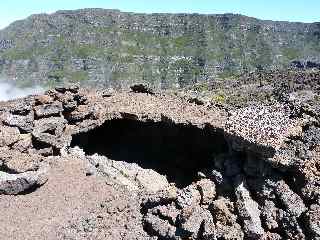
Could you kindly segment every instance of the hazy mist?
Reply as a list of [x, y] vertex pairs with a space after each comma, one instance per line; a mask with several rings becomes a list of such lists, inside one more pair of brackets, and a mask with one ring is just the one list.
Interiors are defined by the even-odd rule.
[[29, 88], [19, 88], [13, 85], [8, 83], [0, 82], [0, 101], [5, 101], [23, 97], [34, 94], [39, 94], [45, 91], [44, 89], [38, 86], [36, 86]]

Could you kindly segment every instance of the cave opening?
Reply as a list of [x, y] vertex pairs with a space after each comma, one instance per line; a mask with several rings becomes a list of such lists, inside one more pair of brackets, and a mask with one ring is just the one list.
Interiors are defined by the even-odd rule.
[[139, 164], [140, 167], [147, 169], [152, 169], [163, 175], [166, 175], [169, 182], [175, 183], [177, 187], [184, 187], [196, 180], [198, 172], [202, 170], [213, 166], [214, 156], [228, 152], [228, 146], [222, 131], [218, 131], [210, 127], [205, 127], [203, 130], [194, 126], [189, 126], [164, 122], [144, 122], [127, 119], [115, 119], [107, 121], [102, 125], [90, 131], [74, 135], [71, 143], [71, 147], [78, 146], [83, 149], [87, 155], [99, 154], [113, 160]]

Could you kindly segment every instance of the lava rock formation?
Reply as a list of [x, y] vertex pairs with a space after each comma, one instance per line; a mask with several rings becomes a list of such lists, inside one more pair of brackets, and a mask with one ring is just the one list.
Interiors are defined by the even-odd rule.
[[[29, 97], [0, 104], [0, 206], [3, 210], [0, 220], [0, 235], [10, 239], [212, 239], [320, 239], [320, 184], [319, 165], [320, 143], [319, 112], [289, 104], [253, 105], [228, 112], [220, 108], [188, 101], [173, 95], [139, 90], [115, 92], [87, 90], [72, 86], [47, 91], [44, 95]], [[25, 227], [32, 222], [35, 227]]]

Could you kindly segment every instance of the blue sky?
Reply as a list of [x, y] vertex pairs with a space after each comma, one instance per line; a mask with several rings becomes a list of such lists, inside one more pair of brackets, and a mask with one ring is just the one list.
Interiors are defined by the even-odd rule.
[[57, 10], [64, 9], [95, 8], [119, 9], [124, 11], [137, 12], [144, 12], [148, 13], [155, 12], [167, 12], [174, 13], [178, 12], [199, 13], [238, 13], [262, 19], [279, 20], [291, 21], [312, 22], [320, 21], [320, 0], [159, 0], [154, 1], [148, 0], [1, 0], [0, 17], [0, 28], [4, 27], [15, 20], [22, 19], [32, 14], [39, 13], [51, 13]]

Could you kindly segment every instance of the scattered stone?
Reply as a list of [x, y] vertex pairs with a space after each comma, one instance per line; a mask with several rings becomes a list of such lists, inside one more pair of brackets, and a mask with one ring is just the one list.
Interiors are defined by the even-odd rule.
[[315, 204], [310, 206], [310, 210], [307, 213], [307, 221], [309, 230], [312, 237], [312, 239], [319, 240], [320, 238], [320, 205], [315, 205]]
[[320, 145], [320, 127], [312, 126], [311, 126], [304, 132], [303, 137], [303, 142], [308, 146], [306, 147], [312, 148], [317, 147], [315, 146]]
[[102, 95], [102, 97], [106, 98], [109, 97], [113, 96], [116, 92], [114, 89], [108, 88], [110, 89], [103, 90]]
[[244, 232], [247, 237], [253, 239], [258, 239], [262, 237], [264, 233], [264, 231], [261, 224], [260, 215], [259, 205], [251, 198], [250, 193], [244, 180], [242, 176], [238, 176], [235, 185], [236, 183], [236, 189], [235, 191], [237, 199], [236, 205], [239, 213], [240, 219], [242, 220], [244, 227]]
[[58, 149], [60, 149], [67, 145], [71, 140], [71, 136], [67, 137], [63, 137], [63, 132], [65, 128], [66, 121], [64, 118], [60, 117], [50, 117], [52, 118], [36, 120], [35, 123], [35, 128], [33, 132], [32, 133], [33, 137], [38, 141], [49, 145], [54, 147]]
[[28, 153], [31, 154], [36, 154], [40, 155], [44, 157], [52, 156], [54, 153], [53, 147], [44, 147], [46, 148], [35, 149], [33, 148], [28, 150]]
[[320, 178], [313, 178], [309, 179], [305, 182], [305, 186], [303, 186], [301, 190], [303, 198], [308, 200], [312, 202], [318, 202], [316, 203], [320, 204], [320, 186], [319, 181], [320, 183]]
[[99, 171], [106, 175], [114, 181], [120, 184], [127, 186], [129, 189], [134, 190], [141, 188], [150, 192], [157, 192], [161, 190], [165, 190], [169, 185], [166, 177], [150, 169], [144, 169], [140, 167], [136, 164], [130, 164], [125, 162], [115, 161], [111, 160], [107, 158], [96, 154], [92, 156], [88, 157], [89, 162], [94, 166], [96, 166]]
[[179, 217], [179, 225], [183, 231], [185, 235], [185, 237], [191, 237], [191, 239], [196, 239], [199, 234], [200, 229], [205, 220], [210, 221], [208, 222], [213, 222], [211, 214], [209, 211], [204, 209], [199, 206], [198, 206], [194, 208], [187, 208], [183, 209], [181, 214]]
[[40, 96], [35, 96], [35, 105], [51, 104], [54, 101], [52, 97], [48, 95], [38, 95]]
[[20, 138], [20, 133], [18, 128], [14, 127], [0, 126], [0, 147], [8, 146], [13, 144], [17, 142]]
[[147, 86], [143, 84], [136, 84], [130, 87], [133, 92], [138, 93], [145, 93], [153, 95], [154, 93], [152, 89]]
[[165, 189], [169, 186], [169, 182], [168, 182], [166, 177], [158, 173], [153, 170], [149, 169], [142, 169], [138, 171], [136, 177], [136, 181], [141, 185], [148, 191], [153, 192], [157, 192]]
[[86, 94], [86, 93], [79, 91], [78, 93], [74, 95], [74, 99], [77, 103], [77, 105], [86, 105], [90, 102], [88, 102], [89, 100], [87, 95]]
[[37, 106], [34, 107], [35, 115], [39, 118], [53, 116], [59, 116], [63, 110], [62, 103], [58, 101], [55, 101], [55, 102], [47, 104], [45, 104]]
[[[102, 184], [126, 196], [133, 195], [137, 197], [134, 201], [136, 213], [131, 221], [140, 225], [143, 236], [150, 235], [150, 239], [288, 239], [319, 239], [319, 206], [320, 202], [319, 185], [319, 134], [317, 111], [312, 111], [312, 120], [308, 116], [307, 108], [295, 109], [295, 115], [290, 115], [290, 109], [286, 106], [252, 106], [232, 112], [230, 116], [222, 110], [212, 106], [191, 104], [184, 100], [152, 92], [139, 86], [131, 92], [96, 93], [75, 88], [58, 88], [41, 97], [31, 97], [16, 104], [0, 103], [0, 193], [13, 195], [30, 192], [45, 182], [46, 178], [42, 176], [42, 162], [48, 162], [54, 166], [60, 160], [72, 159], [82, 163], [81, 173], [90, 176], [85, 178], [87, 182], [102, 179]], [[223, 136], [212, 146], [218, 153], [208, 153], [208, 165], [212, 160], [212, 166], [196, 169], [188, 186], [180, 189], [169, 183], [163, 172], [159, 174], [154, 169], [144, 169], [136, 163], [116, 161], [100, 155], [87, 156], [85, 152], [78, 148], [70, 148], [72, 136], [95, 129], [108, 121], [117, 119], [182, 126], [189, 128], [198, 128], [202, 131], [218, 131]], [[115, 203], [107, 203], [97, 218], [85, 223], [80, 232], [91, 233], [98, 227], [98, 219], [107, 219], [115, 214], [117, 220], [123, 221], [123, 216], [133, 209], [128, 202], [114, 196]], [[118, 238], [131, 239], [123, 237], [116, 227], [112, 229]], [[85, 142], [90, 139], [85, 135], [81, 135], [79, 139]], [[113, 135], [106, 134], [106, 138], [112, 139]], [[147, 231], [143, 232], [142, 223]], [[176, 178], [183, 175], [183, 170]], [[226, 150], [220, 151], [226, 145]], [[135, 94], [135, 92], [148, 94]], [[194, 161], [198, 160], [196, 155]]]
[[219, 184], [219, 185], [223, 183], [223, 177], [221, 173], [221, 172], [218, 171], [214, 169], [212, 171], [211, 169], [209, 176], [207, 176], [217, 184]]
[[220, 198], [214, 201], [213, 202], [210, 206], [210, 208], [209, 208], [212, 214], [213, 218], [215, 222], [219, 222], [222, 225], [231, 225], [235, 223], [237, 218], [231, 211], [233, 207], [231, 202], [228, 200], [222, 197], [220, 197]]
[[300, 226], [298, 221], [296, 217], [291, 215], [288, 213], [280, 209], [279, 212], [279, 223], [281, 228], [284, 232], [287, 239], [306, 239], [306, 238], [301, 227]]
[[[257, 154], [272, 158], [274, 156], [275, 150], [279, 148], [289, 136], [296, 136], [300, 134], [302, 130], [298, 121], [290, 119], [289, 115], [285, 108], [279, 104], [271, 106], [254, 105], [234, 111], [232, 113], [227, 123], [226, 130], [229, 134], [238, 137], [231, 137], [232, 139], [231, 143], [233, 149], [241, 151], [245, 148], [248, 148]], [[240, 139], [246, 139], [246, 141], [240, 141]]]
[[153, 208], [157, 206], [170, 204], [176, 200], [177, 198], [177, 189], [173, 186], [171, 186], [166, 189], [158, 192], [156, 193], [150, 193], [143, 199], [142, 200], [142, 205], [144, 209], [149, 209]]
[[279, 234], [275, 233], [268, 232], [263, 236], [262, 240], [281, 240], [283, 239]]
[[79, 122], [84, 120], [89, 119], [94, 116], [94, 108], [91, 106], [83, 105], [79, 105], [76, 109], [66, 116], [69, 122], [70, 121], [72, 123]]
[[157, 217], [151, 214], [147, 214], [144, 220], [146, 226], [145, 227], [148, 231], [148, 232], [152, 233], [157, 236], [166, 239], [181, 239], [176, 235], [177, 231], [176, 227], [172, 225], [168, 222]]
[[28, 133], [32, 132], [34, 124], [34, 117], [33, 113], [28, 113], [28, 115], [15, 115], [8, 113], [4, 116], [4, 117], [3, 121], [6, 125], [14, 127], [18, 127], [21, 130]]
[[207, 179], [202, 179], [196, 183], [199, 191], [201, 195], [201, 204], [208, 205], [213, 201], [216, 195], [216, 188], [215, 184], [211, 181]]
[[264, 223], [268, 230], [270, 230], [270, 231], [278, 228], [279, 227], [278, 222], [278, 210], [275, 206], [274, 202], [266, 200], [261, 213], [261, 218], [263, 219]]
[[182, 208], [193, 207], [199, 205], [201, 201], [201, 195], [199, 191], [198, 190], [196, 185], [190, 185], [185, 188], [181, 190], [178, 192], [178, 196], [176, 202], [179, 208], [184, 209]]
[[79, 86], [75, 85], [72, 85], [68, 86], [59, 86], [55, 88], [56, 91], [60, 93], [66, 93], [68, 91], [72, 93], [77, 93], [79, 89]]
[[216, 240], [217, 238], [216, 226], [215, 225], [213, 221], [212, 217], [211, 215], [209, 219], [204, 219], [202, 232], [201, 235], [203, 236], [201, 236], [203, 240]]
[[286, 211], [294, 216], [298, 218], [303, 213], [307, 210], [305, 205], [302, 199], [297, 194], [293, 192], [287, 184], [283, 181], [279, 181], [276, 186], [275, 193], [280, 200], [281, 202], [284, 206]]
[[18, 151], [6, 149], [4, 148], [0, 148], [0, 163], [1, 161], [4, 168], [8, 171], [16, 173], [21, 173], [29, 171], [34, 171], [38, 169], [43, 159], [41, 156], [34, 154], [30, 154], [22, 153]]
[[9, 174], [4, 172], [0, 172], [0, 194], [12, 195], [16, 195], [24, 192], [31, 189], [42, 185], [46, 183], [47, 179], [47, 171], [48, 170], [42, 169], [35, 172], [28, 172], [17, 174]]
[[188, 101], [189, 103], [193, 103], [197, 105], [204, 105], [204, 101], [200, 100], [201, 99], [194, 97], [196, 98], [189, 98]]
[[60, 97], [60, 101], [62, 102], [63, 107], [66, 112], [70, 112], [75, 110], [77, 107], [78, 106], [77, 101], [74, 100], [74, 98], [73, 94], [69, 93], [68, 93], [64, 94], [64, 95]]
[[32, 109], [32, 100], [30, 101], [31, 100], [27, 98], [25, 99], [18, 99], [15, 103], [14, 105], [10, 106], [9, 111], [11, 113], [14, 115], [26, 116], [26, 115], [30, 114], [30, 113]]
[[254, 193], [257, 196], [263, 200], [272, 200], [274, 201], [276, 197], [275, 192], [276, 184], [279, 179], [277, 174], [276, 176], [276, 174], [272, 176], [274, 177], [266, 178], [261, 177], [257, 178], [249, 178], [247, 179], [247, 183], [249, 187]]
[[231, 225], [224, 225], [220, 223], [217, 223], [216, 226], [216, 239], [235, 240], [241, 240], [245, 239], [244, 236], [243, 230], [242, 230], [240, 225], [237, 223], [235, 223]]
[[17, 142], [12, 145], [12, 149], [21, 152], [27, 152], [27, 150], [32, 148], [33, 147], [32, 136], [30, 133], [28, 134], [20, 134], [20, 138]]
[[169, 224], [175, 225], [177, 220], [178, 215], [182, 212], [175, 207], [175, 204], [172, 203], [168, 205], [159, 205], [149, 210], [153, 215], [157, 215], [158, 216], [162, 219], [165, 219], [169, 221], [171, 223]]

